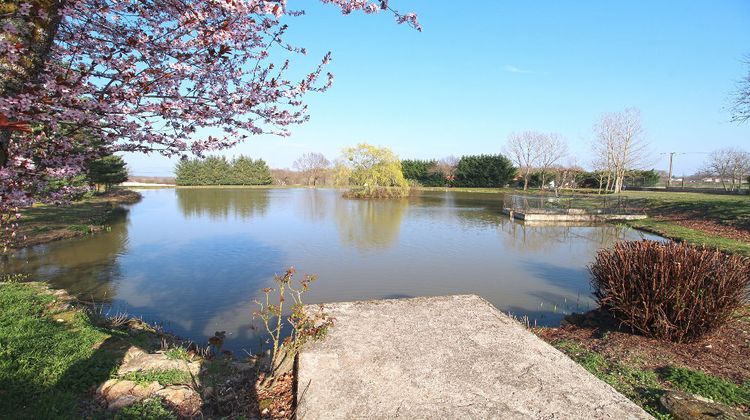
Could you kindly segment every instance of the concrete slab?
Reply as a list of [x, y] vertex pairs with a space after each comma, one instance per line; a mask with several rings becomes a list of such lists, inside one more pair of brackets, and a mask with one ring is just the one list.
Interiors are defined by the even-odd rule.
[[324, 339], [305, 346], [298, 359], [298, 419], [379, 419], [390, 418], [425, 419], [449, 418], [630, 419], [651, 418], [642, 409], [478, 296], [454, 296], [327, 304], [324, 310], [337, 320]]

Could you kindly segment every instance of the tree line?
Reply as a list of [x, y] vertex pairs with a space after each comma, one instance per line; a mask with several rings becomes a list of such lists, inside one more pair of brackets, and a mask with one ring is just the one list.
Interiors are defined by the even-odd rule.
[[261, 159], [254, 159], [241, 155], [231, 161], [222, 156], [211, 156], [204, 159], [183, 159], [175, 166], [175, 181], [178, 186], [224, 185], [267, 185], [273, 182], [271, 172], [265, 161]]

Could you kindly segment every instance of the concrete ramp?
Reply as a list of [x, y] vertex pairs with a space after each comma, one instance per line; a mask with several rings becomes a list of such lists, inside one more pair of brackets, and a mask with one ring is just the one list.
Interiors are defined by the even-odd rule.
[[323, 340], [307, 344], [299, 356], [298, 375], [298, 419], [478, 419], [503, 418], [574, 419], [635, 419], [650, 418], [646, 412], [478, 296], [454, 296], [326, 304], [324, 310], [337, 320]]

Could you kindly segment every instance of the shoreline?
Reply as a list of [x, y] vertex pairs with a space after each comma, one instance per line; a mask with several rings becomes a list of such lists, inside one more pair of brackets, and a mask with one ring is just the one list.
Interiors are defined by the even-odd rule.
[[107, 224], [126, 206], [140, 202], [143, 196], [136, 191], [118, 188], [109, 192], [74, 202], [67, 206], [59, 206], [41, 205], [21, 210], [22, 218], [20, 219], [18, 235], [20, 239], [10, 248], [10, 252], [17, 251], [21, 249], [65, 239], [70, 239], [97, 233], [107, 229]]
[[209, 340], [203, 345], [184, 340], [160, 328], [124, 314], [106, 315], [94, 305], [82, 302], [64, 289], [53, 289], [48, 283], [31, 281], [15, 276], [0, 277], [0, 321], [12, 328], [0, 329], [0, 342], [6, 343], [2, 349], [12, 362], [0, 365], [0, 375], [7, 380], [6, 387], [0, 395], [0, 412], [31, 418], [163, 418], [193, 418], [200, 415], [209, 418], [292, 418], [294, 399], [291, 377], [280, 378], [273, 388], [260, 387], [265, 359], [253, 355], [241, 360], [228, 357], [221, 350], [221, 343]]

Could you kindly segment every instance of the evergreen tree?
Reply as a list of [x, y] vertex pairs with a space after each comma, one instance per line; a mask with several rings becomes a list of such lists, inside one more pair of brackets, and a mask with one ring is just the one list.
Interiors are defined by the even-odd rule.
[[462, 187], [491, 187], [498, 188], [507, 186], [513, 179], [516, 174], [516, 170], [512, 165], [511, 161], [501, 154], [496, 155], [483, 155], [465, 156], [461, 158], [456, 168], [454, 185]]
[[97, 191], [99, 185], [105, 185], [105, 192], [113, 185], [127, 181], [128, 175], [125, 162], [121, 157], [114, 155], [108, 155], [97, 159], [89, 161], [86, 165], [86, 171], [87, 177], [93, 184], [97, 185]]

